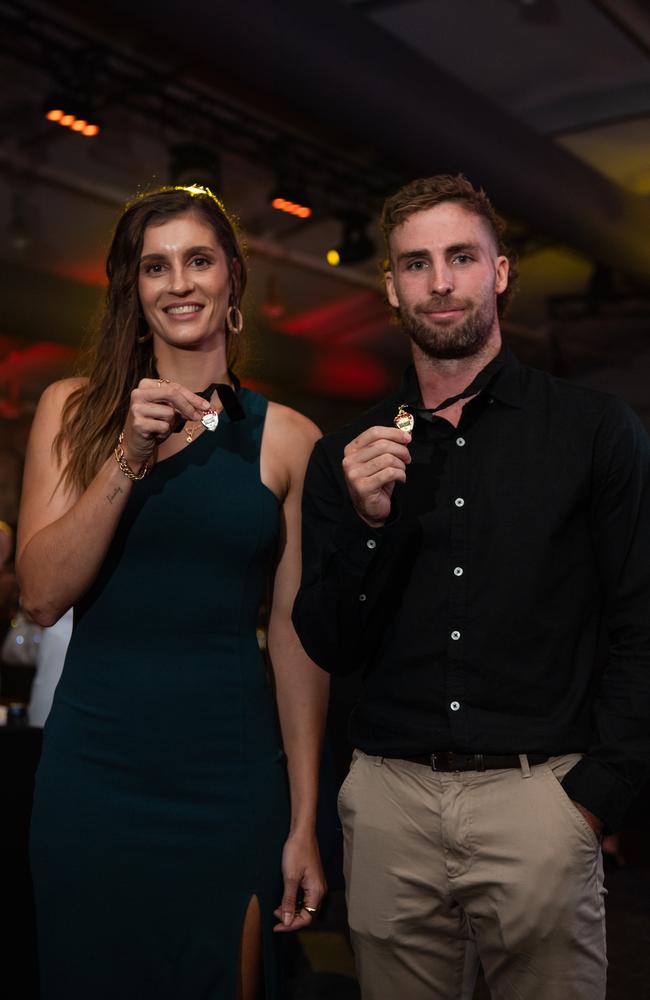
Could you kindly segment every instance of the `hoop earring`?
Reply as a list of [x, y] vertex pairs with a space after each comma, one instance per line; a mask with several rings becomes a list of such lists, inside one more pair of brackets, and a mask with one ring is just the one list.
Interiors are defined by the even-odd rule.
[[235, 336], [240, 335], [243, 329], [244, 322], [242, 314], [239, 307], [230, 305], [227, 310], [225, 319], [227, 328], [230, 333]]

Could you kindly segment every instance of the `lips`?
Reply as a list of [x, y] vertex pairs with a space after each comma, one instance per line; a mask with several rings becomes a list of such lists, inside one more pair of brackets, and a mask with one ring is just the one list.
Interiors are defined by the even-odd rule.
[[444, 318], [458, 316], [464, 311], [462, 308], [447, 308], [449, 309], [429, 310], [417, 310], [422, 315], [423, 315], [435, 318]]

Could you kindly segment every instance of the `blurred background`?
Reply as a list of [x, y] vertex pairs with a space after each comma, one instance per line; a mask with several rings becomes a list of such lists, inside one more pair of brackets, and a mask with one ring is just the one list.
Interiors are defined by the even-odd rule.
[[[209, 184], [239, 221], [250, 259], [251, 279], [244, 310], [250, 349], [243, 380], [269, 396], [304, 411], [326, 430], [339, 426], [398, 384], [408, 353], [405, 337], [391, 321], [381, 289], [382, 246], [375, 220], [384, 197], [408, 179], [440, 172], [462, 172], [485, 189], [510, 224], [511, 243], [520, 259], [520, 287], [503, 329], [521, 360], [626, 398], [650, 428], [650, 6], [643, 0], [266, 0], [172, 2], [14, 3], [0, 1], [0, 419], [0, 521], [15, 528], [26, 437], [38, 398], [47, 384], [70, 373], [103, 303], [105, 254], [119, 209], [136, 192], [165, 183]], [[640, 802], [628, 832], [627, 859], [617, 844], [610, 877], [629, 882], [621, 901], [622, 922], [611, 926], [618, 967], [647, 985], [649, 972], [635, 944], [650, 933], [647, 885], [628, 871], [644, 861], [640, 830], [647, 830], [647, 808]], [[334, 688], [328, 781], [334, 789], [348, 759], [343, 720], [355, 691], [341, 684]], [[349, 956], [344, 971], [337, 960], [303, 958], [302, 976], [322, 963], [319, 996], [341, 996], [352, 987]], [[2, 668], [2, 703], [28, 699], [30, 670]], [[3, 632], [16, 605], [9, 556], [0, 581]], [[333, 885], [339, 889], [337, 831], [328, 827]], [[630, 979], [619, 994], [627, 999], [643, 994]], [[336, 940], [341, 916], [334, 895], [332, 932]], [[327, 986], [325, 974], [347, 978], [347, 986]]]

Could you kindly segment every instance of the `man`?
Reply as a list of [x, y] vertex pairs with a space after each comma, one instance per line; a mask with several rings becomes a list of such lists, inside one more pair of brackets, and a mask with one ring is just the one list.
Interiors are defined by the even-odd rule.
[[350, 426], [316, 444], [305, 486], [303, 580], [293, 617], [308, 654], [332, 674], [363, 669], [361, 695], [352, 717], [353, 763], [339, 797], [350, 926], [364, 1000], [456, 1000], [461, 996], [467, 941], [475, 941], [493, 997], [510, 1000], [603, 1000], [606, 971], [602, 867], [599, 843], [604, 823], [615, 829], [647, 770], [650, 689], [650, 457], [646, 432], [623, 403], [520, 365], [502, 342], [499, 321], [513, 268], [502, 243], [502, 225], [486, 196], [462, 177], [442, 176], [412, 182], [387, 201], [381, 218], [388, 249], [386, 292], [410, 339], [413, 361], [400, 390]]

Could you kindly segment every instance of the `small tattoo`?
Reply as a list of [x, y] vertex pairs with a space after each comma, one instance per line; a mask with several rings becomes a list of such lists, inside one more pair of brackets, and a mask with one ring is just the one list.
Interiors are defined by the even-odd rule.
[[117, 495], [123, 492], [122, 488], [118, 486], [114, 490], [111, 495], [107, 495], [106, 499], [107, 499], [110, 504], [112, 504]]

